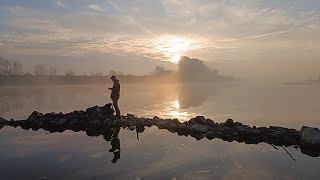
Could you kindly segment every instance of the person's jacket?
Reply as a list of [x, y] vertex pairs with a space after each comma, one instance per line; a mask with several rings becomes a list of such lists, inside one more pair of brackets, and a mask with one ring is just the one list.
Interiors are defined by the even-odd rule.
[[119, 99], [120, 97], [120, 85], [119, 80], [115, 80], [113, 85], [110, 97], [113, 99]]

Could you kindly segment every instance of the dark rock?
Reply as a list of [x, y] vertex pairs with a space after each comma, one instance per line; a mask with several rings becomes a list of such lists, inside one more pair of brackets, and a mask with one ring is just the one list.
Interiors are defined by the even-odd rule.
[[194, 132], [202, 133], [206, 133], [208, 130], [209, 129], [208, 126], [200, 124], [193, 124], [195, 125], [191, 125], [190, 130]]
[[305, 126], [303, 126], [300, 131], [300, 147], [303, 147], [305, 149], [315, 149], [320, 150], [320, 130], [317, 128], [313, 128]]
[[232, 119], [227, 119], [227, 121], [225, 123], [226, 127], [227, 126], [233, 127], [234, 125], [234, 123]]
[[311, 157], [319, 157], [320, 155], [320, 151], [319, 150], [315, 150], [301, 147], [303, 148], [300, 149], [302, 153], [307, 155]]
[[35, 111], [28, 117], [28, 120], [31, 120], [38, 119], [43, 116], [43, 114], [39, 112]]
[[210, 140], [214, 139], [215, 137], [215, 133], [211, 131], [208, 131], [205, 135], [206, 138]]
[[68, 121], [68, 119], [61, 119], [56, 122], [55, 123], [57, 126], [61, 126], [65, 125]]
[[5, 120], [5, 119], [0, 117], [0, 125], [6, 125], [7, 120]]
[[133, 118], [136, 117], [132, 114], [127, 114], [127, 118]]
[[199, 124], [206, 125], [207, 123], [207, 119], [203, 116], [198, 116], [194, 118], [189, 121], [190, 122], [191, 120], [191, 124], [196, 124], [194, 123]]

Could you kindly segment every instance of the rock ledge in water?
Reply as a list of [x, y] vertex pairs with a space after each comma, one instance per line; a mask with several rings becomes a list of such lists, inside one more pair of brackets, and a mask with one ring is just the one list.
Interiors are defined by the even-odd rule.
[[313, 149], [320, 150], [320, 130], [317, 128], [313, 128], [305, 126], [303, 126], [300, 131], [300, 146], [307, 149]]

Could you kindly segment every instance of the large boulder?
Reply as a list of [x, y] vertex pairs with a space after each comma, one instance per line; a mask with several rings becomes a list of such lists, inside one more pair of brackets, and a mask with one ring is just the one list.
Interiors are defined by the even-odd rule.
[[313, 128], [305, 126], [303, 126], [300, 131], [300, 147], [309, 149], [320, 150], [320, 130], [317, 128]]
[[191, 126], [190, 129], [191, 131], [199, 133], [205, 133], [209, 130], [208, 126], [200, 124], [195, 124]]
[[0, 125], [5, 125], [7, 121], [4, 119], [0, 117]]

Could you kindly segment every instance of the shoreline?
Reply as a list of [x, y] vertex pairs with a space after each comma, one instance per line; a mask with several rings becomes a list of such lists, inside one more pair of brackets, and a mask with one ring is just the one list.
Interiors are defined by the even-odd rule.
[[295, 148], [300, 148], [302, 153], [306, 154], [313, 157], [320, 157], [320, 130], [317, 128], [312, 128], [304, 126], [299, 130], [276, 126], [260, 127], [245, 125], [239, 122], [234, 122], [231, 118], [222, 123], [217, 123], [202, 116], [198, 116], [182, 123], [176, 119], [162, 119], [156, 116], [152, 118], [136, 117], [131, 114], [121, 117], [121, 119], [115, 117], [111, 108], [111, 104], [107, 104], [102, 107], [95, 106], [87, 109], [84, 111], [74, 111], [66, 114], [60, 113], [50, 113], [44, 114], [34, 111], [26, 120], [6, 120], [0, 117], [0, 128], [5, 126], [20, 127], [26, 130], [35, 130], [43, 129], [50, 132], [62, 132], [66, 130], [71, 130], [75, 132], [84, 131], [89, 135], [97, 136], [102, 135], [106, 129], [118, 127], [133, 129], [143, 129], [146, 127], [156, 126], [160, 129], [165, 129], [172, 133], [176, 133], [180, 136], [190, 136], [198, 140], [205, 138], [211, 140], [217, 138], [229, 142], [236, 141], [240, 143], [253, 144], [266, 143], [275, 146], [292, 146]]

